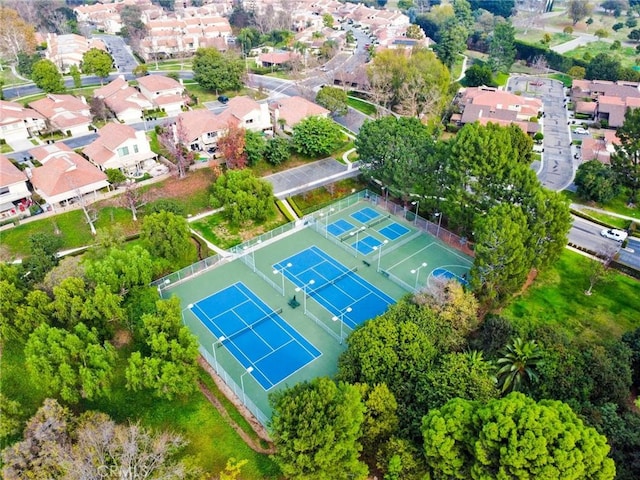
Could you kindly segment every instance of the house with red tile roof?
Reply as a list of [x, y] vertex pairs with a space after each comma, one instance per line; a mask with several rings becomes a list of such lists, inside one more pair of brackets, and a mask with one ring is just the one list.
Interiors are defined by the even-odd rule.
[[226, 124], [232, 124], [241, 128], [254, 131], [263, 131], [271, 128], [271, 123], [269, 109], [267, 103], [259, 103], [247, 96], [237, 96], [230, 99], [225, 110], [217, 116]]
[[597, 160], [605, 164], [610, 164], [611, 158], [611, 154], [615, 152], [615, 146], [620, 144], [620, 140], [617, 136], [615, 131], [611, 130], [606, 130], [603, 137], [585, 138], [582, 140], [581, 149], [581, 160], [584, 162], [592, 160]]
[[92, 5], [83, 5], [73, 8], [78, 22], [86, 22], [95, 25], [96, 29], [101, 30], [108, 34], [115, 35], [121, 31], [122, 25], [120, 14], [118, 10], [119, 4], [111, 3], [99, 3]]
[[103, 171], [107, 169], [120, 169], [125, 175], [136, 176], [140, 171], [145, 161], [155, 159], [156, 155], [151, 149], [148, 139], [143, 131], [137, 131], [130, 126], [111, 121], [97, 131], [98, 137], [95, 141], [85, 147], [82, 152], [88, 159], [93, 164]]
[[54, 33], [48, 33], [46, 40], [47, 47], [46, 52], [46, 57], [54, 63], [63, 73], [68, 72], [71, 66], [74, 65], [79, 67], [82, 62], [83, 54], [93, 48], [95, 48], [106, 51], [106, 47], [103, 41], [98, 39], [90, 39], [80, 35], [74, 34], [70, 34], [58, 35]]
[[28, 211], [28, 208], [31, 203], [31, 193], [28, 188], [26, 174], [18, 169], [6, 156], [0, 154], [0, 218], [5, 219], [19, 214]]
[[72, 95], [64, 94], [49, 94], [44, 98], [30, 103], [29, 106], [43, 116], [48, 122], [50, 126], [54, 129], [70, 135], [81, 135], [87, 133], [92, 122], [92, 118], [89, 107], [84, 97], [76, 97]]
[[133, 123], [140, 122], [143, 118], [144, 111], [154, 109], [153, 103], [142, 95], [139, 91], [129, 85], [122, 75], [108, 84], [94, 91], [94, 97], [103, 99], [106, 105], [115, 115], [118, 120], [125, 123]]
[[30, 108], [26, 108], [19, 103], [0, 100], [0, 139], [7, 141], [28, 139], [30, 137], [38, 134], [46, 129], [46, 122], [44, 117], [36, 111]]
[[296, 60], [300, 58], [300, 55], [295, 52], [287, 51], [285, 52], [276, 52], [262, 53], [258, 55], [257, 63], [262, 67], [281, 67], [285, 64], [289, 63]]
[[291, 131], [296, 124], [308, 117], [315, 116], [319, 116], [328, 118], [330, 111], [314, 103], [309, 101], [302, 97], [295, 96], [293, 97], [283, 98], [273, 101], [270, 105], [271, 116], [273, 125], [281, 125], [282, 129], [286, 131]]
[[636, 82], [619, 81], [615, 82], [600, 80], [573, 80], [571, 95], [575, 108], [575, 112], [587, 114], [596, 120], [605, 122], [609, 128], [617, 128], [623, 125], [626, 110], [640, 107], [640, 84]]
[[542, 102], [537, 99], [517, 95], [494, 88], [488, 87], [474, 87], [465, 89], [458, 94], [457, 103], [462, 112], [453, 116], [451, 120], [461, 125], [468, 123], [478, 122], [485, 124], [490, 122], [506, 126], [510, 124], [517, 124], [525, 133], [533, 134], [539, 131], [540, 126], [537, 122], [530, 119], [539, 117], [542, 113]]
[[32, 170], [30, 179], [36, 193], [54, 208], [58, 205], [67, 204], [78, 197], [96, 192], [109, 186], [105, 173], [68, 147], [63, 143], [59, 142], [54, 144], [37, 147], [28, 152], [43, 165]]
[[169, 77], [161, 75], [149, 75], [138, 78], [138, 86], [140, 93], [157, 107], [166, 112], [168, 116], [173, 116], [178, 115], [186, 104], [187, 98], [183, 84]]
[[203, 109], [199, 109], [180, 113], [176, 122], [180, 124], [180, 128], [183, 130], [186, 137], [186, 142], [191, 150], [198, 151], [216, 150], [218, 140], [221, 136], [225, 135], [229, 127], [228, 118], [222, 118], [209, 110]]

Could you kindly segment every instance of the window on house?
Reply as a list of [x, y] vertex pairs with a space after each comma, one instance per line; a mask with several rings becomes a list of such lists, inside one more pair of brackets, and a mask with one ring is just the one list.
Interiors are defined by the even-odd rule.
[[3, 194], [9, 193], [9, 187], [0, 187], [0, 195], [5, 195]]
[[139, 145], [135, 144], [133, 146], [134, 153], [138, 153], [139, 151], [138, 146]]
[[248, 124], [252, 124], [254, 121], [254, 119], [247, 119], [245, 123]]
[[126, 145], [125, 147], [121, 147], [117, 149], [117, 152], [119, 157], [123, 157], [129, 155], [129, 149]]

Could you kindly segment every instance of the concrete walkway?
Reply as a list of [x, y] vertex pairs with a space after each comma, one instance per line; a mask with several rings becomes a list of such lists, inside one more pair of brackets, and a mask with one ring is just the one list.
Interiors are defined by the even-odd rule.
[[610, 216], [618, 218], [636, 222], [640, 222], [640, 218], [636, 217], [629, 216], [622, 214], [620, 214], [606, 210], [595, 207], [583, 205], [581, 204], [571, 203], [570, 207], [575, 210], [582, 211], [589, 210], [600, 213]]
[[467, 55], [461, 54], [463, 57], [463, 62], [460, 75], [459, 74], [458, 78], [454, 80], [457, 82], [461, 81], [464, 77], [466, 72], [468, 59]]

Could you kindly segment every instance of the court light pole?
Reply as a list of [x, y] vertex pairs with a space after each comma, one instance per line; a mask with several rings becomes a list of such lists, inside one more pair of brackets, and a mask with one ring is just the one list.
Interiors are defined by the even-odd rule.
[[352, 307], [348, 307], [340, 313], [339, 316], [333, 316], [331, 320], [335, 322], [339, 320], [340, 322], [340, 344], [344, 343], [343, 342], [343, 333], [344, 317], [346, 313], [348, 313], [352, 312]]
[[273, 270], [273, 273], [276, 274], [280, 273], [282, 276], [282, 295], [285, 296], [285, 284], [284, 280], [285, 276], [284, 273], [286, 268], [288, 268], [292, 267], [292, 263], [288, 262], [286, 265], [282, 266], [280, 270], [276, 269]]
[[374, 250], [378, 250], [378, 255], [377, 272], [380, 272], [381, 256], [382, 249], [384, 245], [388, 244], [389, 240], [387, 239], [385, 239], [381, 245], [374, 247]]
[[415, 269], [413, 269], [412, 268], [411, 273], [416, 275], [415, 285], [414, 290], [418, 291], [417, 290], [419, 277], [419, 273], [421, 269], [427, 266], [427, 262], [423, 262], [420, 266]]
[[259, 238], [253, 245], [249, 246], [245, 246], [244, 245], [243, 250], [251, 249], [250, 250], [252, 256], [253, 270], [254, 274], [256, 272], [255, 257], [255, 252], [256, 246], [263, 242]]
[[352, 238], [355, 234], [356, 238], [356, 241], [354, 249], [355, 251], [355, 256], [356, 258], [358, 254], [359, 234], [360, 232], [365, 230], [366, 228], [365, 226], [361, 226], [356, 232], [349, 232], [351, 233], [349, 234]]
[[418, 224], [417, 223], [418, 214], [419, 210], [419, 200], [417, 201], [412, 201], [411, 204], [416, 206], [415, 214], [414, 219], [414, 225]]
[[184, 311], [188, 309], [189, 310], [191, 310], [192, 309], [194, 305], [190, 303], [186, 307], [182, 309], [181, 314], [182, 320], [184, 325], [186, 326], [186, 322], [184, 314]]
[[301, 287], [296, 287], [295, 291], [298, 292], [303, 291], [303, 304], [304, 314], [308, 313], [307, 312], [306, 298], [307, 296], [307, 287], [312, 285], [316, 282], [315, 281], [314, 279], [310, 279], [309, 282]]
[[433, 215], [436, 216], [438, 219], [438, 224], [436, 236], [437, 237], [439, 238], [439, 233], [441, 224], [442, 216], [442, 212], [437, 212]]
[[255, 369], [251, 366], [249, 366], [243, 374], [242, 373], [240, 378], [241, 382], [241, 386], [243, 398], [243, 405], [246, 405], [246, 397], [244, 387], [243, 379], [244, 375], [245, 375], [252, 372]]
[[220, 336], [217, 341], [212, 343], [212, 348], [216, 370], [216, 373], [219, 374], [216, 350], [217, 347], [222, 345], [222, 342], [227, 339], [226, 338], [225, 336]]

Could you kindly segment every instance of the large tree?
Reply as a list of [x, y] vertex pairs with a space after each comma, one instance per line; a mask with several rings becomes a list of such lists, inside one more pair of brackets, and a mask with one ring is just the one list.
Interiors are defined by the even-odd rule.
[[250, 170], [230, 170], [218, 178], [212, 188], [211, 203], [217, 207], [224, 207], [223, 215], [234, 224], [240, 225], [249, 221], [262, 222], [273, 216], [275, 212], [272, 184], [260, 178], [254, 176]]
[[49, 394], [59, 395], [65, 402], [76, 403], [81, 399], [94, 399], [104, 395], [108, 392], [115, 360], [115, 349], [107, 342], [100, 342], [96, 329], [90, 329], [82, 323], [79, 323], [69, 331], [43, 324], [38, 327], [30, 336], [25, 346], [26, 367], [34, 382], [39, 385]]
[[454, 19], [444, 25], [440, 35], [440, 41], [434, 46], [434, 50], [443, 64], [450, 70], [455, 62], [457, 57], [466, 49], [466, 43], [469, 32], [464, 26], [460, 24]]
[[287, 478], [294, 480], [335, 480], [364, 479], [367, 475], [367, 468], [359, 459], [361, 447], [359, 443], [365, 408], [357, 387], [341, 382], [337, 383], [325, 377], [321, 377], [308, 382], [299, 383], [289, 389], [276, 392], [270, 397], [274, 412], [271, 421], [272, 437], [277, 448], [274, 458]]
[[86, 271], [87, 277], [97, 284], [103, 284], [108, 286], [111, 292], [123, 295], [127, 293], [131, 288], [138, 286], [148, 285], [152, 279], [154, 268], [153, 262], [151, 256], [147, 250], [137, 244], [132, 247], [127, 249], [113, 248], [102, 258], [87, 262], [86, 267]]
[[144, 349], [133, 353], [129, 360], [129, 365], [126, 370], [127, 387], [135, 391], [143, 389], [149, 389], [158, 397], [170, 399], [191, 393], [197, 388], [197, 369], [198, 343], [196, 338], [187, 327], [182, 325], [180, 302], [175, 296], [168, 300], [159, 300], [156, 304], [156, 313], [142, 315]]
[[246, 131], [245, 129], [235, 125], [229, 124], [225, 134], [218, 140], [217, 145], [218, 149], [225, 161], [227, 168], [232, 169], [242, 169], [246, 167], [248, 162], [247, 153], [245, 148], [246, 144]]
[[600, 80], [617, 81], [620, 76], [621, 62], [614, 57], [604, 52], [596, 55], [589, 63], [586, 68], [585, 78], [589, 80]]
[[82, 72], [86, 74], [94, 74], [101, 78], [101, 83], [104, 78], [108, 77], [113, 65], [113, 60], [110, 54], [103, 50], [96, 48], [92, 48], [84, 53], [81, 64]]
[[32, 71], [32, 79], [34, 83], [46, 93], [59, 93], [64, 91], [65, 87], [62, 76], [57, 67], [53, 62], [47, 59], [43, 59], [33, 64]]
[[640, 189], [640, 109], [628, 109], [625, 114], [625, 119], [623, 125], [617, 131], [617, 135], [620, 140], [619, 144], [615, 145], [615, 151], [611, 158], [612, 169], [616, 174], [619, 182], [630, 190], [629, 203], [635, 204], [638, 200], [638, 193]]
[[161, 211], [147, 216], [144, 218], [141, 231], [141, 239], [149, 246], [149, 251], [154, 253], [155, 256], [169, 260], [189, 263], [195, 257], [195, 247], [191, 240], [191, 236], [189, 226], [185, 219], [167, 211]]
[[19, 16], [17, 11], [10, 8], [6, 8], [4, 5], [0, 7], [0, 58], [12, 61], [18, 61], [18, 56], [21, 52], [25, 54], [31, 54], [35, 51], [36, 43], [35, 30], [33, 26], [26, 22]]
[[304, 119], [293, 127], [293, 139], [292, 143], [293, 147], [297, 152], [310, 157], [326, 156], [332, 152], [337, 147], [344, 136], [340, 127], [330, 119], [318, 116], [313, 116]]
[[615, 197], [619, 192], [618, 178], [614, 170], [610, 167], [597, 160], [592, 160], [581, 164], [578, 168], [575, 177], [574, 182], [577, 188], [576, 194], [585, 200], [605, 203]]
[[516, 55], [515, 42], [515, 30], [512, 24], [506, 20], [496, 25], [491, 38], [489, 49], [489, 64], [494, 72], [499, 72], [508, 73], [515, 60]]
[[568, 0], [567, 5], [567, 14], [572, 21], [574, 26], [575, 25], [584, 18], [590, 15], [593, 10], [593, 5], [589, 1], [585, 0]]
[[523, 339], [518, 337], [511, 344], [507, 345], [502, 355], [496, 363], [499, 368], [497, 373], [498, 379], [502, 392], [519, 391], [526, 390], [531, 383], [535, 383], [538, 379], [536, 368], [541, 361], [543, 352], [542, 349], [535, 340], [524, 341]]
[[424, 449], [432, 478], [439, 479], [451, 478], [470, 479], [499, 478], [519, 479], [544, 478], [558, 478], [573, 480], [589, 478], [605, 480], [615, 478], [615, 464], [608, 456], [610, 448], [605, 437], [590, 427], [586, 427], [568, 405], [558, 401], [544, 400], [537, 403], [520, 393], [515, 392], [504, 398], [483, 402], [454, 399], [440, 409], [430, 411], [423, 421]]
[[182, 118], [180, 116], [176, 122], [166, 125], [158, 136], [158, 139], [167, 157], [176, 167], [180, 179], [185, 179], [189, 166], [195, 161], [196, 153], [190, 149], [189, 144], [190, 143], [189, 134]]
[[472, 10], [475, 11], [480, 9], [485, 10], [495, 15], [507, 18], [512, 14], [515, 8], [515, 0], [469, 0], [470, 5]]
[[226, 91], [239, 90], [242, 86], [242, 78], [244, 73], [245, 65], [241, 58], [232, 53], [222, 53], [214, 48], [200, 48], [196, 51], [193, 63], [194, 80], [207, 90], [214, 91], [217, 93]]
[[315, 101], [320, 105], [328, 109], [332, 114], [344, 115], [348, 112], [347, 101], [347, 94], [345, 90], [341, 88], [325, 86], [318, 91]]

